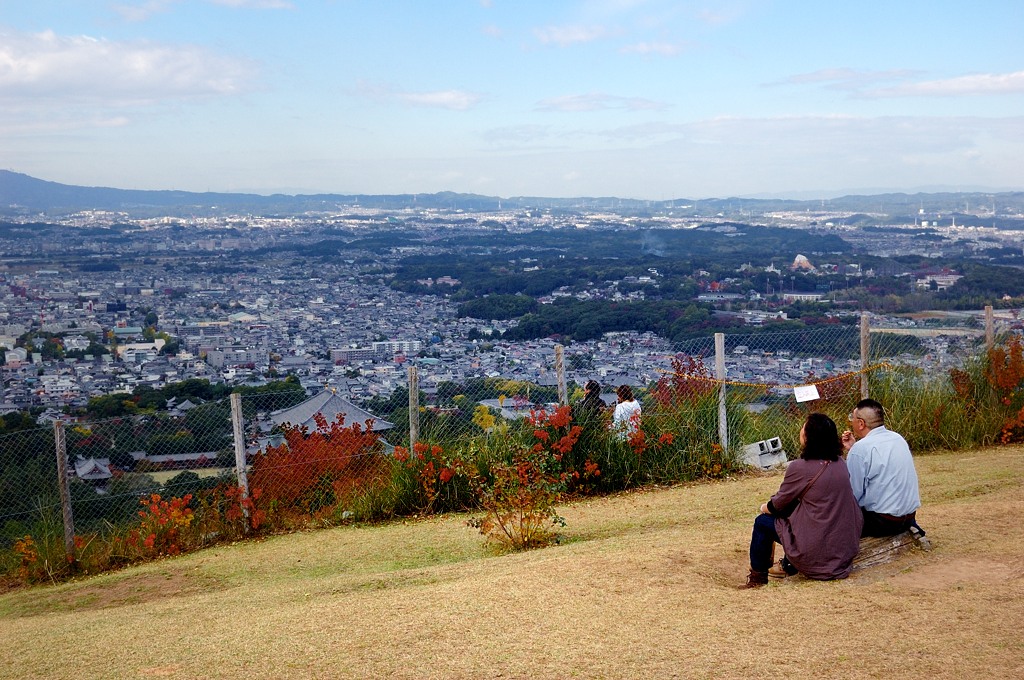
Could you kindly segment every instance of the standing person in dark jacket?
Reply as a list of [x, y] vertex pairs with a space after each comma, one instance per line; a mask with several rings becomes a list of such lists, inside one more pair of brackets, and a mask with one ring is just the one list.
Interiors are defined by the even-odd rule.
[[850, 484], [850, 475], [842, 456], [843, 450], [836, 424], [826, 414], [812, 413], [807, 418], [800, 432], [801, 457], [788, 465], [781, 487], [769, 501], [761, 506], [761, 514], [755, 519], [750, 546], [750, 572], [745, 587], [757, 587], [767, 583], [772, 561], [774, 543], [782, 543], [787, 559], [782, 566], [787, 574], [801, 573], [810, 579], [827, 580], [848, 577], [859, 548], [863, 518]]
[[604, 410], [605, 405], [601, 397], [601, 386], [596, 380], [588, 380], [584, 387], [585, 392], [583, 398], [578, 401], [575, 406], [573, 416], [574, 420], [579, 424], [599, 418]]
[[[573, 424], [581, 426], [582, 430], [575, 446], [563, 459], [563, 465], [568, 472], [582, 475], [587, 460], [593, 457], [600, 448], [608, 409], [601, 396], [601, 386], [596, 380], [588, 380], [584, 387], [585, 395], [573, 405], [572, 412]], [[574, 487], [580, 477], [574, 476], [569, 483], [570, 488]]]

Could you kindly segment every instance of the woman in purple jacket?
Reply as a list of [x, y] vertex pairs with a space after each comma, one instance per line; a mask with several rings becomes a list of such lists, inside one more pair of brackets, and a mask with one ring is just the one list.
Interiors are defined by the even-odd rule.
[[808, 578], [822, 580], [845, 578], [850, 574], [853, 559], [858, 554], [863, 518], [852, 491], [849, 473], [842, 456], [843, 450], [837, 427], [827, 415], [813, 412], [807, 418], [800, 432], [801, 456], [789, 464], [779, 490], [761, 508], [761, 514], [755, 519], [750, 546], [750, 571], [745, 588], [758, 587], [767, 583], [772, 562], [774, 543], [782, 543], [786, 555], [781, 566], [787, 574], [801, 573]]

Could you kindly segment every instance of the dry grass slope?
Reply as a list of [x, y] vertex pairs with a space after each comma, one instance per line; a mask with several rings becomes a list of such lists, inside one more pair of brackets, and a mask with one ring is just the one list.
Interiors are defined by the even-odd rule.
[[740, 591], [751, 521], [758, 506], [778, 485], [779, 475], [754, 475], [717, 483], [653, 490], [582, 502], [563, 508], [568, 524], [563, 545], [521, 554], [493, 555], [459, 516], [372, 527], [348, 527], [219, 548], [59, 586], [9, 592], [0, 599], [0, 676], [7, 678], [699, 678], [810, 677], [907, 678], [1024, 677], [1024, 543], [1020, 536], [1024, 511], [1024, 449], [998, 448], [918, 457], [924, 505], [918, 516], [936, 547], [930, 554], [916, 551], [838, 582], [785, 581], [756, 591]]

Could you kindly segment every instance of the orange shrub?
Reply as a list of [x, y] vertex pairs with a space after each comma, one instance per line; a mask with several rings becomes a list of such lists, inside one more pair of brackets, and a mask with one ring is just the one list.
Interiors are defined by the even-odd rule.
[[987, 352], [987, 362], [985, 374], [987, 380], [1004, 404], [1008, 404], [1010, 400], [1024, 385], [1024, 347], [1019, 336], [1011, 335], [1004, 346], [994, 345]]

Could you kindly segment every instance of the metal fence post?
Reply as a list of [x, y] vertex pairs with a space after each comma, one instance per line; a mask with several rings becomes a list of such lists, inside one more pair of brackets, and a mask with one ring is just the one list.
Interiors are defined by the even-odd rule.
[[63, 516], [65, 550], [70, 564], [75, 562], [74, 525], [69, 483], [68, 463], [66, 447], [66, 439], [63, 421], [57, 419], [54, 423], [54, 434], [57, 464], [58, 484]]
[[992, 349], [994, 342], [994, 328], [993, 307], [990, 305], [985, 305], [985, 342], [986, 352]]
[[862, 312], [860, 322], [860, 342], [861, 364], [860, 389], [861, 399], [866, 399], [869, 395], [868, 378], [867, 371], [869, 364], [870, 334], [868, 312]]
[[409, 443], [410, 451], [415, 445], [419, 436], [419, 397], [418, 374], [416, 366], [408, 366], [409, 394]]
[[559, 404], [564, 406], [568, 404], [567, 390], [564, 363], [564, 347], [560, 344], [556, 344], [554, 348], [555, 352], [555, 367], [557, 378], [557, 387]]
[[[241, 393], [231, 393], [230, 398], [232, 421], [237, 483], [242, 492], [242, 500], [248, 499], [249, 495], [246, 467], [247, 463], [246, 457], [241, 397]], [[242, 510], [248, 518], [248, 507], [243, 503]]]
[[725, 358], [725, 334], [716, 332], [714, 336], [715, 348], [715, 378], [720, 381], [718, 415], [719, 442], [724, 452], [729, 450], [729, 435], [726, 404], [726, 386], [724, 381], [726, 377]]

